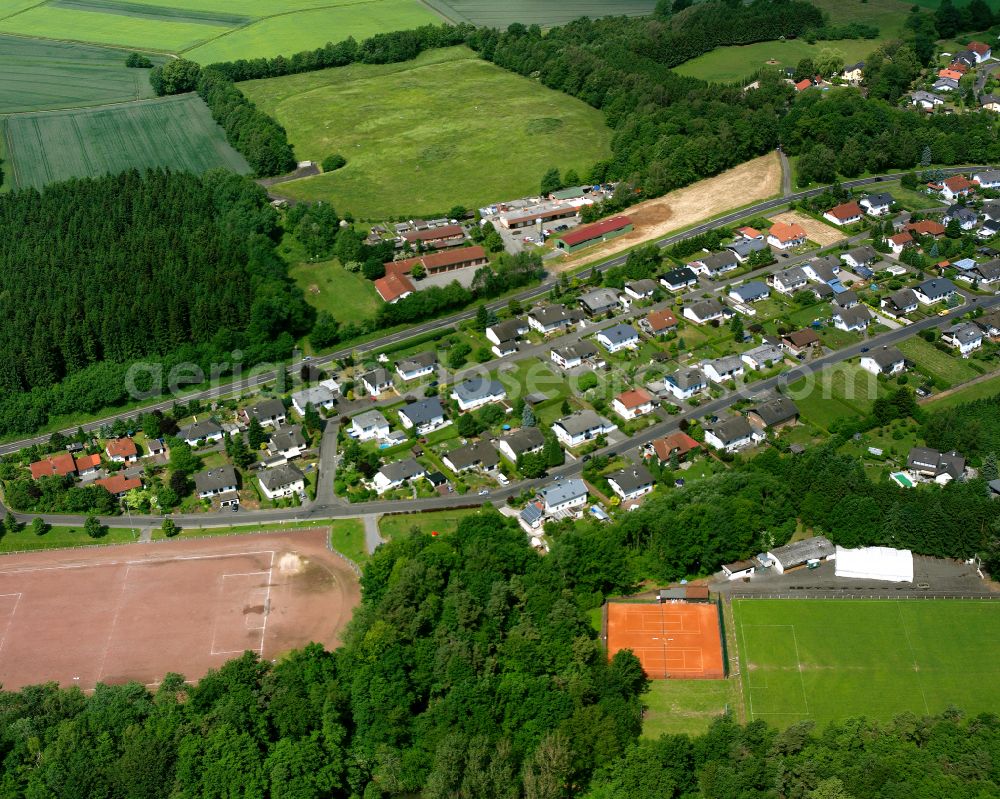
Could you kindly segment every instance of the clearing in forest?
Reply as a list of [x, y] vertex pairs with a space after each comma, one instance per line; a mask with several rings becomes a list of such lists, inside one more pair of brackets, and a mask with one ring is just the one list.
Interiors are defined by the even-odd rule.
[[382, 65], [356, 65], [239, 84], [242, 91], [264, 111], [274, 116], [285, 127], [299, 158], [319, 161], [335, 152], [346, 156], [347, 166], [335, 172], [281, 184], [277, 191], [294, 199], [330, 201], [341, 213], [349, 211], [360, 219], [381, 219], [396, 215], [445, 213], [457, 204], [470, 208], [537, 192], [542, 175], [550, 166], [586, 174], [595, 162], [610, 155], [611, 132], [601, 112], [580, 101], [479, 59], [464, 46], [429, 51], [406, 63]]

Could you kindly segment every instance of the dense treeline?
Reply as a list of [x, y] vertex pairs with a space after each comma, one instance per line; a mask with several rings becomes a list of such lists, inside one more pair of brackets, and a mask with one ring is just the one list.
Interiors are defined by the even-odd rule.
[[[51, 416], [94, 411], [122, 401], [127, 395], [126, 371], [130, 363], [140, 359], [170, 366], [185, 362], [233, 361], [232, 351], [241, 350], [244, 365], [286, 357], [296, 338], [310, 328], [315, 314], [288, 278], [285, 265], [273, 250], [277, 218], [263, 190], [248, 180], [219, 170], [200, 177], [160, 171], [130, 171], [115, 176], [53, 184], [41, 191], [25, 190], [0, 197], [0, 424], [0, 435], [35, 430]], [[157, 394], [162, 385], [138, 382], [135, 388]]]
[[926, 414], [923, 422], [922, 435], [929, 445], [944, 451], [956, 449], [968, 457], [981, 458], [990, 454], [1000, 454], [1000, 394]]
[[455, 26], [443, 24], [422, 26], [417, 29], [378, 34], [358, 43], [353, 37], [337, 43], [328, 43], [323, 47], [297, 53], [289, 57], [281, 56], [270, 58], [242, 59], [230, 62], [213, 63], [206, 68], [221, 73], [233, 81], [268, 78], [348, 65], [357, 62], [371, 64], [393, 63], [411, 60], [425, 50], [462, 44], [473, 29], [470, 25]]
[[808, 91], [794, 104], [781, 123], [781, 138], [783, 145], [790, 154], [800, 154], [797, 176], [800, 182], [829, 182], [838, 176], [855, 177], [866, 171], [912, 168], [922, 163], [952, 164], [969, 163], [988, 163], [1000, 157], [1000, 143], [994, 118], [988, 114], [929, 115], [893, 107], [887, 102], [863, 97], [853, 90], [843, 89], [823, 93]]
[[[991, 498], [985, 481], [997, 467], [990, 442], [995, 442], [1000, 397], [925, 417], [910, 391], [903, 388], [875, 401], [870, 417], [842, 422], [828, 443], [794, 456], [773, 448], [714, 476], [646, 501], [643, 506], [608, 525], [588, 521], [550, 524], [545, 529], [558, 544], [552, 553], [586, 604], [598, 604], [606, 595], [628, 589], [640, 575], [666, 581], [717, 571], [721, 564], [750, 556], [787, 542], [800, 524], [845, 546], [883, 545], [910, 549], [919, 554], [964, 559], [980, 553], [990, 569], [1000, 570], [1000, 505]], [[975, 464], [988, 452], [993, 464], [974, 480], [906, 490], [889, 481], [873, 482], [857, 458], [837, 451], [855, 433], [909, 417], [922, 422], [930, 446], [959, 447]], [[958, 430], [968, 424], [968, 437]]]
[[[610, 18], [597, 21], [581, 20], [545, 33], [515, 25], [505, 33], [479, 28], [468, 37], [468, 44], [487, 60], [523, 75], [537, 76], [545, 85], [579, 98], [604, 111], [608, 124], [615, 129], [610, 160], [596, 164], [587, 178], [594, 181], [625, 180], [633, 186], [633, 199], [656, 195], [724, 170], [772, 149], [778, 144], [778, 121], [793, 94], [791, 88], [774, 76], [765, 77], [757, 91], [743, 93], [739, 88], [712, 85], [676, 74], [670, 67], [678, 62], [669, 47], [674, 24], [648, 18]], [[747, 8], [771, 12], [778, 21], [801, 4], [758, 2]], [[690, 19], [708, 21], [725, 6], [708, 2], [690, 10], [704, 9]], [[699, 39], [706, 47], [723, 43], [708, 31]], [[793, 12], [789, 24], [797, 30], [799, 24]]]
[[645, 20], [637, 19], [636, 32], [641, 35], [633, 44], [635, 54], [666, 66], [677, 66], [720, 46], [743, 45], [758, 42], [797, 37], [809, 31], [823, 28], [823, 13], [815, 6], [803, 0], [756, 0], [748, 5], [738, 2], [710, 2], [698, 3], [668, 17], [659, 25], [650, 25]]
[[817, 732], [808, 720], [780, 732], [761, 721], [740, 728], [730, 716], [718, 719], [703, 736], [670, 735], [639, 742], [642, 694], [649, 683], [632, 653], [622, 652], [609, 661], [574, 596], [581, 588], [567, 566], [574, 546], [608, 550], [605, 536], [559, 540], [546, 558], [532, 551], [519, 527], [492, 510], [462, 520], [455, 534], [436, 537], [413, 531], [380, 548], [364, 572], [362, 601], [340, 649], [330, 653], [315, 644], [270, 664], [248, 652], [190, 686], [178, 675], [167, 675], [154, 692], [141, 685], [99, 686], [92, 695], [48, 684], [0, 694], [0, 749], [4, 795], [43, 797], [294, 797], [300, 799], [421, 796], [425, 799], [568, 799], [579, 795], [597, 799], [722, 799], [784, 796], [811, 799], [945, 796], [958, 799], [998, 795], [1000, 720], [984, 715], [964, 721], [958, 710], [921, 718], [906, 713], [885, 724], [852, 719]]
[[364, 596], [341, 649], [331, 654], [314, 645], [271, 666], [248, 653], [190, 687], [169, 675], [153, 695], [140, 685], [99, 688], [92, 696], [48, 686], [0, 695], [0, 751], [5, 795], [73, 797], [325, 797], [419, 795], [429, 799], [463, 795], [480, 799], [579, 795], [597, 767], [610, 766], [638, 737], [641, 715], [639, 697], [647, 682], [637, 661], [629, 652], [607, 661], [594, 631], [572, 597], [554, 561], [536, 555], [518, 526], [494, 511], [464, 520], [453, 536], [409, 535], [378, 550], [363, 577]]
[[209, 107], [215, 120], [224, 130], [230, 144], [244, 156], [257, 176], [273, 176], [289, 172], [296, 167], [295, 156], [284, 129], [277, 121], [257, 108], [230, 80], [221, 74], [206, 69], [202, 74], [197, 86], [198, 93]]

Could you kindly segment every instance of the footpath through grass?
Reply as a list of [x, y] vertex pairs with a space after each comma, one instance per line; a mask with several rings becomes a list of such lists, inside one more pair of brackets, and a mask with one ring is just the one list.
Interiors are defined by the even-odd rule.
[[335, 172], [282, 184], [277, 191], [296, 199], [329, 201], [342, 213], [349, 211], [360, 219], [381, 219], [391, 215], [443, 213], [458, 204], [471, 208], [537, 191], [542, 174], [552, 166], [585, 173], [596, 160], [610, 156], [610, 133], [602, 113], [575, 99], [481, 60], [464, 46], [428, 51], [408, 63], [381, 65], [357, 65], [240, 84], [241, 90], [265, 112], [274, 115], [287, 130], [299, 158], [319, 160], [335, 152], [347, 157], [347, 166]]
[[1000, 712], [1000, 693], [995, 689], [1000, 675], [1000, 603], [988, 601], [928, 600], [734, 600], [733, 607], [748, 720], [761, 719], [782, 727], [808, 718], [823, 723], [861, 715], [885, 721], [900, 713], [937, 714], [953, 705], [969, 712]]
[[40, 188], [48, 183], [76, 177], [95, 177], [134, 168], [164, 167], [198, 173], [220, 166], [245, 175], [251, 171], [244, 158], [227, 143], [223, 131], [214, 121], [208, 108], [196, 94], [186, 94], [122, 105], [79, 110], [17, 115], [6, 119], [6, 146], [9, 162], [5, 171], [16, 187]]

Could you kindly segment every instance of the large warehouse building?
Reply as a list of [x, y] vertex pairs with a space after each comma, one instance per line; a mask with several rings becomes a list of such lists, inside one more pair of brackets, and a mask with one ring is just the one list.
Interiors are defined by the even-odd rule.
[[913, 582], [913, 558], [910, 550], [900, 550], [887, 547], [873, 547], [850, 549], [836, 546], [836, 576], [840, 577], [897, 582]]

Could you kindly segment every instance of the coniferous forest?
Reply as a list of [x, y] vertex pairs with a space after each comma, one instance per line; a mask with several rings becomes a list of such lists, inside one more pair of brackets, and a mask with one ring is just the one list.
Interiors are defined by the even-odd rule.
[[116, 176], [54, 184], [41, 191], [22, 191], [0, 197], [0, 406], [0, 434], [36, 429], [50, 415], [94, 411], [125, 399], [125, 365], [140, 359], [171, 364], [186, 360], [206, 365], [213, 360], [231, 361], [234, 349], [243, 351], [244, 364], [280, 358], [291, 352], [295, 338], [310, 329], [315, 314], [287, 276], [286, 267], [275, 251], [278, 218], [263, 190], [247, 179], [221, 171], [198, 176], [157, 171], [130, 171]]

